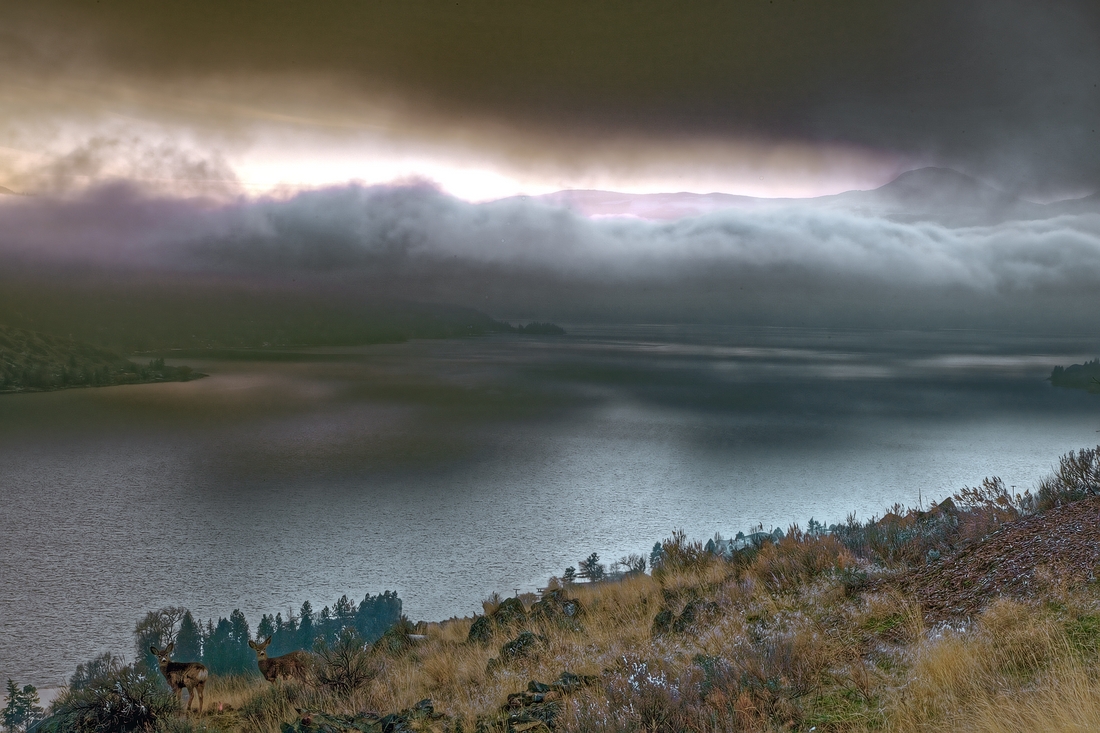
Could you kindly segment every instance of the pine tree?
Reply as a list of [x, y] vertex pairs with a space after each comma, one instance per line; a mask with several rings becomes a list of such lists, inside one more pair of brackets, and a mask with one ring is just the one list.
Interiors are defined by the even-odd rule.
[[311, 649], [315, 640], [316, 632], [314, 628], [314, 617], [312, 607], [309, 601], [305, 600], [302, 605], [299, 614], [300, 618], [299, 631], [299, 643], [298, 647], [301, 649]]
[[580, 576], [585, 578], [592, 582], [602, 580], [606, 573], [606, 569], [604, 565], [599, 562], [599, 557], [597, 553], [593, 552], [589, 557], [579, 562], [580, 570]]
[[274, 618], [269, 614], [264, 614], [257, 628], [256, 638], [259, 642], [275, 634], [275, 627]]
[[202, 660], [202, 645], [201, 632], [190, 611], [186, 611], [182, 617], [176, 639], [175, 660], [183, 662], [193, 662]]
[[8, 679], [6, 686], [6, 703], [0, 715], [3, 724], [8, 733], [20, 733], [43, 716], [43, 710], [39, 704], [39, 698], [36, 688], [31, 685], [26, 685], [21, 688], [17, 687], [13, 680]]

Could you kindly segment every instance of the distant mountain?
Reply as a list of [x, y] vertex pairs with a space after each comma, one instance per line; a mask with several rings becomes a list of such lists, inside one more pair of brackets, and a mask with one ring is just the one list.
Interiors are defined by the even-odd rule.
[[7, 187], [0, 186], [0, 194], [8, 194], [15, 195], [15, 192], [10, 189], [6, 188]]
[[870, 190], [857, 190], [813, 198], [759, 198], [718, 193], [704, 194], [687, 193], [633, 194], [594, 190], [570, 190], [523, 198], [570, 209], [589, 217], [620, 217], [653, 220], [669, 220], [726, 210], [757, 211], [773, 211], [797, 207], [824, 210], [841, 210], [907, 222], [930, 221], [952, 226], [988, 225], [1008, 220], [1040, 219], [1070, 213], [1100, 212], [1100, 194], [1081, 199], [1044, 204], [1030, 202], [952, 169], [928, 167], [907, 172], [881, 187]]

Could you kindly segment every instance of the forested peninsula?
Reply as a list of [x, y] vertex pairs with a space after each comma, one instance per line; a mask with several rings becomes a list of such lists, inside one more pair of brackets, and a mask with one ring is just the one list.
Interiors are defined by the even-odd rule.
[[1086, 390], [1092, 393], [1100, 393], [1100, 357], [1081, 364], [1074, 364], [1068, 367], [1055, 366], [1048, 378], [1053, 386]]
[[43, 391], [71, 388], [172, 381], [187, 381], [205, 376], [186, 366], [167, 366], [162, 358], [154, 359], [142, 366], [112, 351], [76, 340], [61, 338], [33, 331], [0, 325], [0, 393]]

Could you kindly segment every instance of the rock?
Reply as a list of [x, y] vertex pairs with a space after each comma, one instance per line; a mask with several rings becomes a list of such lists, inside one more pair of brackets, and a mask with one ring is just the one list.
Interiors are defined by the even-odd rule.
[[527, 622], [527, 613], [521, 601], [517, 598], [509, 598], [504, 600], [492, 615], [494, 624], [499, 628], [521, 624]]
[[383, 716], [372, 712], [363, 712], [352, 715], [342, 715], [313, 711], [299, 711], [299, 719], [295, 724], [287, 723], [282, 726], [282, 733], [410, 733], [414, 731], [442, 731], [450, 729], [449, 717], [435, 712], [432, 699], [424, 699], [407, 709]]
[[667, 608], [663, 608], [659, 610], [654, 619], [651, 632], [655, 635], [660, 635], [668, 632], [672, 629], [672, 624], [675, 619], [675, 615]]
[[504, 644], [501, 648], [500, 659], [505, 662], [529, 656], [534, 652], [536, 648], [547, 643], [547, 638], [540, 635], [537, 635], [529, 631], [524, 631], [514, 639]]
[[526, 623], [528, 615], [521, 601], [517, 598], [510, 598], [503, 601], [491, 615], [476, 617], [468, 635], [468, 642], [487, 643], [496, 630], [516, 627]]
[[548, 684], [533, 680], [529, 682], [526, 691], [510, 694], [498, 715], [478, 720], [477, 730], [482, 733], [514, 733], [545, 732], [554, 731], [556, 718], [561, 710], [560, 698], [598, 681], [598, 677], [587, 675], [578, 675], [567, 672], [563, 672], [556, 681]]
[[714, 602], [705, 602], [701, 600], [695, 599], [688, 602], [677, 617], [669, 608], [665, 607], [660, 610], [654, 619], [652, 630], [653, 635], [659, 635], [671, 632], [682, 633], [686, 631], [698, 622], [719, 612], [719, 606]]
[[480, 616], [476, 618], [471, 626], [468, 636], [468, 641], [478, 643], [487, 643], [491, 638], [494, 631], [494, 626], [489, 616]]

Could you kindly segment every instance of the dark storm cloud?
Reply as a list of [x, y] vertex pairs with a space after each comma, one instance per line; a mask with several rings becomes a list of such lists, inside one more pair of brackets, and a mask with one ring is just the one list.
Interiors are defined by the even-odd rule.
[[507, 143], [516, 158], [550, 157], [562, 161], [578, 153], [577, 140], [628, 135], [660, 140], [733, 137], [867, 146], [984, 174], [1009, 189], [1041, 195], [1100, 186], [1100, 43], [1100, 4], [1011, 0], [813, 3], [802, 0], [672, 3], [644, 0], [593, 3], [569, 0], [541, 3], [484, 2], [441, 3], [284, 2], [254, 3], [226, 0], [154, 5], [134, 0], [110, 2], [43, 2], [13, 9], [1, 50], [8, 76], [34, 72], [39, 78], [80, 77], [150, 86], [200, 80], [244, 88], [286, 107], [293, 87], [315, 89], [309, 112], [318, 118], [342, 114], [343, 125], [374, 99], [398, 99], [409, 105], [401, 124], [437, 131], [462, 120], [496, 121], [521, 134]]
[[67, 200], [8, 197], [0, 212], [6, 224], [0, 243], [5, 262], [126, 273], [130, 279], [161, 276], [230, 276], [238, 281], [291, 282], [320, 289], [349, 288], [376, 296], [474, 306], [499, 317], [551, 318], [567, 321], [702, 321], [783, 325], [1036, 328], [1048, 331], [1084, 327], [1093, 331], [1100, 283], [1100, 215], [1087, 214], [955, 229], [931, 222], [910, 223], [805, 205], [755, 212], [729, 211], [663, 224], [626, 220], [585, 220], [566, 211], [519, 200], [476, 205], [450, 198], [426, 185], [398, 187], [345, 187], [300, 194], [288, 199], [239, 200], [233, 203], [149, 197], [125, 186], [104, 187]]

